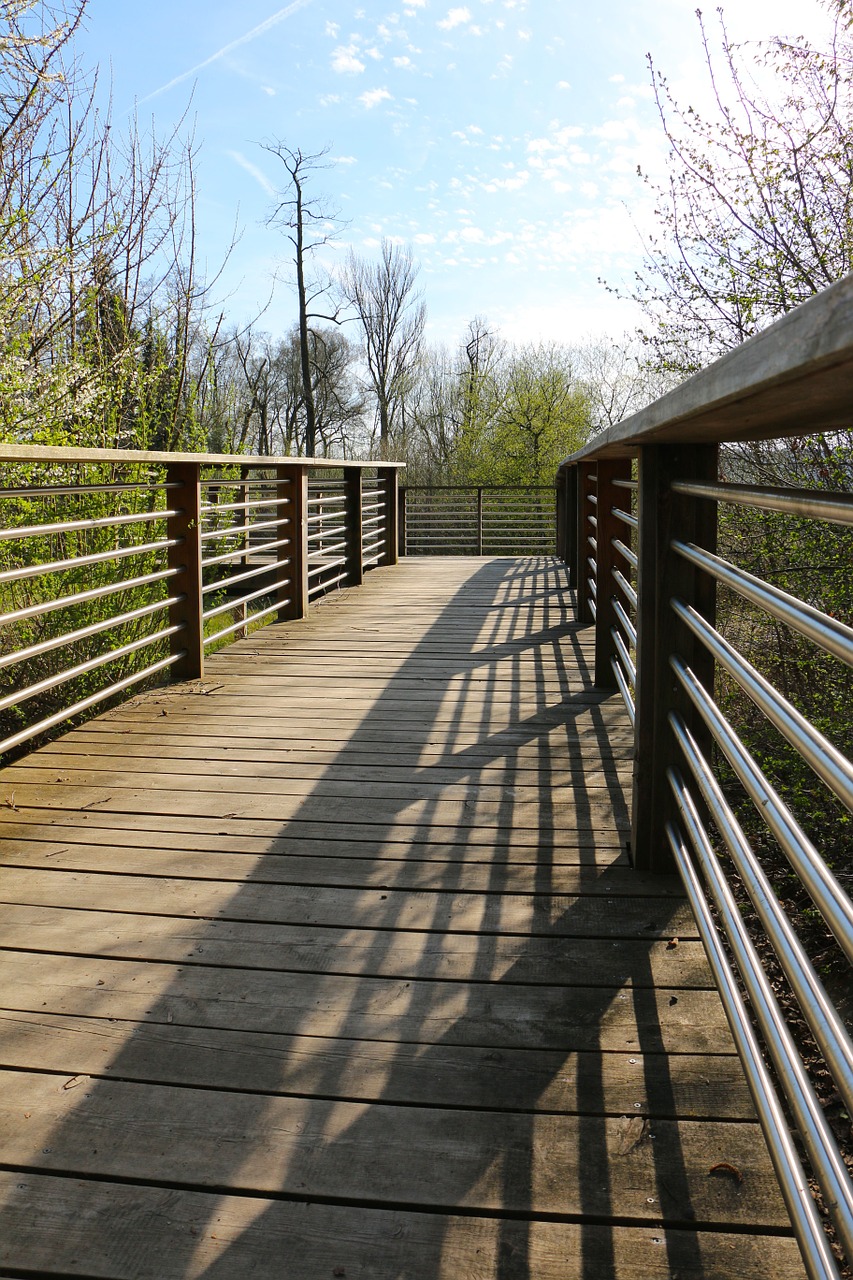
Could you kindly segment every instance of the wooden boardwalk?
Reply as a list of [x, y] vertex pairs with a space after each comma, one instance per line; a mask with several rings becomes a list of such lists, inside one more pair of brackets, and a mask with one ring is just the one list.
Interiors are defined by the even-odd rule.
[[674, 883], [635, 876], [625, 857], [630, 736], [620, 700], [591, 689], [590, 634], [573, 623], [562, 569], [555, 560], [414, 560], [369, 574], [364, 588], [330, 597], [303, 622], [271, 626], [212, 657], [204, 682], [142, 695], [0, 774], [0, 1031], [0, 1275], [229, 1280], [586, 1280], [719, 1277], [791, 1280], [803, 1274], [742, 1076], [691, 920]]

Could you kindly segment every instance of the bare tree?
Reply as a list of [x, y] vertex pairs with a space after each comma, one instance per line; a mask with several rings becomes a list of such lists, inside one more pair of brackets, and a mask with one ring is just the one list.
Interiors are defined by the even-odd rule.
[[647, 238], [645, 260], [625, 294], [640, 304], [650, 325], [644, 335], [653, 364], [685, 376], [725, 352], [853, 269], [853, 45], [850, 0], [824, 0], [836, 23], [828, 47], [820, 50], [803, 39], [774, 39], [752, 49], [760, 80], [756, 83], [747, 51], [730, 41], [720, 9], [721, 51], [715, 53], [698, 10], [701, 38], [712, 91], [712, 111], [706, 115], [676, 100], [664, 75], [648, 60], [661, 124], [669, 149], [667, 183], [646, 182], [655, 198], [658, 234]]
[[369, 383], [376, 398], [380, 455], [387, 456], [394, 435], [404, 416], [406, 396], [412, 388], [416, 369], [421, 354], [427, 307], [415, 287], [419, 268], [410, 250], [383, 239], [378, 263], [360, 258], [351, 250], [340, 278], [340, 291], [361, 326]]
[[325, 320], [337, 323], [337, 312], [333, 309], [331, 314], [314, 310], [314, 304], [328, 295], [329, 279], [312, 279], [307, 272], [313, 255], [335, 237], [339, 227], [338, 212], [329, 209], [323, 198], [308, 199], [306, 187], [314, 173], [330, 166], [324, 162], [329, 150], [328, 146], [317, 153], [306, 153], [279, 140], [264, 144], [264, 149], [280, 160], [287, 174], [289, 187], [268, 218], [268, 224], [283, 229], [292, 246], [298, 302], [298, 323], [302, 384], [306, 422], [305, 448], [309, 457], [315, 453], [317, 438], [317, 419], [312, 370], [311, 320]]

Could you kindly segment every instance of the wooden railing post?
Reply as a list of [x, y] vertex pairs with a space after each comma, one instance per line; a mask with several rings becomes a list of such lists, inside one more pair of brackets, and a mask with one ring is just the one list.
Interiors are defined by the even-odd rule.
[[179, 660], [170, 667], [170, 675], [172, 680], [190, 680], [203, 678], [204, 658], [202, 607], [201, 530], [201, 501], [200, 462], [184, 462], [166, 465], [166, 483], [181, 485], [179, 490], [171, 491], [170, 504], [178, 509], [178, 513], [167, 520], [167, 538], [179, 540], [168, 549], [168, 567], [181, 570], [170, 582], [170, 594], [180, 594], [181, 598], [169, 610], [169, 625], [181, 625], [182, 629], [170, 637], [170, 654], [183, 653]]
[[[249, 501], [251, 489], [246, 482], [249, 476], [249, 470], [248, 466], [242, 466], [240, 470], [241, 483], [237, 491], [239, 502], [244, 503]], [[250, 535], [248, 529], [242, 536], [242, 543], [244, 553], [239, 563], [242, 570], [249, 570]], [[244, 510], [236, 514], [247, 527], [250, 523], [251, 510]], [[244, 601], [238, 607], [239, 613], [245, 624], [248, 614], [248, 607]], [[234, 633], [237, 637], [244, 638], [248, 635], [248, 627], [244, 625]]]
[[344, 475], [346, 500], [344, 505], [345, 517], [346, 563], [347, 585], [352, 586], [362, 585], [363, 580], [362, 525], [362, 471], [361, 467], [344, 466]]
[[568, 567], [569, 586], [577, 592], [579, 585], [577, 559], [578, 519], [578, 467], [575, 465], [564, 469], [565, 482], [564, 486], [565, 500], [564, 539], [563, 555]]
[[398, 557], [405, 557], [407, 554], [407, 496], [408, 490], [407, 486], [400, 486], [398, 493], [398, 516], [397, 520], [398, 538]]
[[379, 560], [379, 565], [395, 565], [398, 561], [398, 516], [399, 506], [398, 497], [399, 473], [397, 468], [378, 468], [377, 476], [383, 490], [384, 544]]
[[597, 598], [595, 656], [595, 686], [603, 688], [615, 688], [617, 682], [610, 662], [617, 652], [611, 632], [617, 624], [617, 617], [613, 607], [613, 600], [618, 590], [613, 578], [613, 568], [627, 568], [611, 544], [614, 537], [626, 538], [629, 528], [612, 514], [612, 509], [619, 504], [625, 491], [613, 484], [616, 479], [629, 479], [631, 474], [631, 461], [626, 459], [600, 459], [597, 468], [597, 579], [598, 593]]
[[290, 582], [278, 591], [279, 610], [277, 616], [280, 621], [300, 619], [306, 616], [308, 605], [308, 578], [307, 517], [308, 479], [307, 468], [303, 466], [277, 467], [276, 498], [288, 498], [287, 512], [289, 544], [278, 549], [277, 556], [279, 578], [285, 570]]
[[713, 691], [714, 663], [709, 653], [676, 618], [670, 603], [674, 596], [691, 605], [711, 623], [715, 622], [715, 583], [670, 549], [674, 538], [714, 551], [716, 546], [716, 503], [673, 494], [672, 480], [715, 481], [717, 477], [717, 444], [641, 446], [639, 460], [638, 511], [639, 516], [636, 709], [632, 818], [632, 861], [637, 869], [656, 872], [672, 870], [672, 861], [664, 825], [673, 817], [673, 802], [665, 771], [672, 765], [684, 768], [667, 718], [673, 709], [679, 710], [703, 751], [710, 755], [709, 734], [679, 686], [669, 659], [675, 651], [687, 662], [703, 685]]
[[596, 474], [596, 463], [582, 462], [577, 466], [577, 525], [576, 544], [577, 618], [582, 625], [587, 625], [593, 622], [593, 614], [590, 605], [590, 594], [587, 585], [589, 573], [586, 559], [594, 553], [588, 539], [593, 533], [593, 527], [590, 523], [588, 517], [596, 513], [596, 506], [588, 500], [589, 486], [588, 479]]

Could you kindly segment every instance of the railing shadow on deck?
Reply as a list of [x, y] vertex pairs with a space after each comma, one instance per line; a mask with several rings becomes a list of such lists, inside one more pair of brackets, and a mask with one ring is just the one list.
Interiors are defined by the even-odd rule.
[[[657, 1114], [677, 1115], [653, 992], [653, 979], [647, 957], [636, 963], [625, 962], [590, 998], [584, 1012], [584, 1027], [566, 1030], [572, 1015], [559, 1007], [565, 993], [556, 992], [552, 1001], [553, 1029], [533, 1028], [541, 1043], [548, 1043], [554, 1072], [575, 1059], [582, 1149], [577, 1158], [587, 1172], [580, 1182], [582, 1215], [566, 1215], [580, 1224], [581, 1273], [586, 1280], [614, 1274], [612, 1240], [605, 1221], [613, 1212], [607, 1178], [606, 1106], [601, 1071], [601, 1024], [620, 991], [632, 990], [639, 1033], [638, 1049], [646, 1061], [646, 1087]], [[293, 1124], [317, 1135], [318, 1152], [314, 1156], [315, 1186], [304, 1191], [291, 1170], [282, 1169], [279, 1188], [269, 1197], [295, 1201], [324, 1199], [318, 1162], [329, 1171], [350, 1165], [353, 1151], [372, 1151], [380, 1163], [408, 1086], [397, 1084], [398, 1062], [391, 1061], [382, 1091], [367, 1103], [357, 1097], [330, 1112], [335, 1099], [352, 1097], [345, 1075], [345, 1055], [335, 1062], [333, 1054], [310, 1085], [310, 1096], [299, 1097], [302, 1066], [298, 1053], [288, 1055], [290, 1036], [316, 1035], [309, 1010], [340, 980], [339, 974], [297, 974], [304, 1017], [294, 1019], [282, 1035], [281, 1070], [277, 1088], [296, 1094], [292, 1106]], [[449, 1160], [444, 1172], [448, 1203], [434, 1206], [435, 1212], [463, 1212], [467, 1202], [477, 1208], [475, 1187], [484, 1180], [494, 1188], [504, 1209], [480, 1211], [481, 1215], [500, 1218], [496, 1280], [536, 1280], [529, 1256], [530, 1225], [523, 1218], [531, 1207], [530, 1186], [533, 1173], [537, 1099], [548, 1082], [538, 1078], [514, 1099], [512, 1110], [521, 1116], [507, 1127], [508, 1144], [498, 1176], [484, 1160], [460, 1159], [454, 1168]], [[447, 757], [455, 765], [471, 756], [470, 785], [475, 788], [485, 761], [504, 761], [510, 769], [522, 743], [534, 741], [552, 714], [564, 718], [567, 727], [583, 712], [604, 733], [603, 716], [607, 696], [570, 689], [568, 668], [562, 665], [560, 696], [531, 715], [516, 703], [512, 730], [488, 731], [488, 704], [484, 707], [483, 740], [476, 748], [452, 745], [455, 726], [442, 724], [440, 733], [448, 738]], [[425, 1076], [431, 1068], [441, 1081], [445, 1047], [473, 1043], [489, 1056], [475, 1022], [471, 1032], [466, 1030], [467, 1010], [454, 1012], [436, 1043], [429, 1029], [453, 1001], [453, 985], [440, 977], [440, 955], [428, 953], [407, 979], [418, 983], [403, 1014], [399, 1039], [424, 1045], [419, 1061]], [[364, 905], [355, 911], [348, 930], [363, 928], [377, 931], [364, 965], [370, 973], [352, 978], [350, 1008], [341, 1014], [335, 1038], [364, 1039], [365, 1011], [375, 999], [377, 980], [368, 975], [381, 973], [399, 927], [408, 927], [399, 915], [406, 899], [390, 891], [378, 916], [375, 892], [364, 890]], [[144, 1025], [158, 1029], [164, 1054], [180, 1059], [181, 1008], [187, 1025], [205, 1027], [208, 1015], [216, 1016], [215, 1004], [194, 1019], [189, 1011], [199, 1007], [195, 978], [199, 957], [189, 955], [150, 1008]], [[104, 1124], [113, 1081], [137, 1081], [133, 1036], [108, 1064], [109, 1078], [93, 1079], [87, 1095], [48, 1145], [57, 1151], [82, 1151], [87, 1147], [92, 1125]], [[333, 775], [350, 761], [358, 762], [360, 745], [373, 740], [373, 729], [388, 730], [382, 708], [398, 696], [413, 668], [420, 672], [421, 654], [429, 655], [430, 643], [442, 635], [449, 616], [464, 599], [467, 586], [394, 674], [334, 761]], [[240, 1143], [231, 1156], [221, 1147], [196, 1155], [189, 1149], [184, 1152], [186, 1186], [229, 1194], [251, 1188], [251, 1149]], [[661, 1213], [689, 1227], [690, 1209], [684, 1164], [674, 1126], [652, 1146]], [[489, 896], [485, 911], [485, 929], [471, 967], [471, 977], [494, 984], [494, 990], [530, 979], [523, 955], [495, 981], [495, 944], [501, 931], [502, 899]], [[236, 1262], [228, 1247], [217, 1262], [198, 1271], [194, 1265], [198, 1238], [189, 1235], [171, 1240], [172, 1274], [202, 1276], [207, 1280], [232, 1280]], [[494, 662], [520, 647], [497, 640], [484, 651], [468, 651], [457, 669], [466, 680], [457, 696], [461, 708], [477, 675], [490, 674], [489, 690], [494, 689]], [[492, 636], [507, 620], [507, 610], [522, 611], [529, 607], [530, 595], [511, 596], [516, 584], [527, 587], [529, 577], [509, 563], [493, 603]], [[567, 621], [563, 604], [555, 601], [554, 622], [545, 628], [544, 638], [562, 654], [561, 640], [578, 671], [587, 674], [576, 625]], [[293, 820], [284, 824], [275, 845], [328, 821], [328, 799], [321, 794], [308, 797]], [[697, 1264], [697, 1242], [689, 1230], [663, 1230], [672, 1274]], [[537, 840], [536, 888], [550, 917], [548, 898], [552, 885], [552, 854], [546, 821]], [[571, 794], [581, 821], [593, 826], [594, 811], [579, 753], [571, 753]], [[236, 920], [257, 918], [240, 906], [244, 894], [266, 878], [271, 853], [260, 859], [221, 915]], [[582, 936], [588, 900], [581, 896], [553, 919], [547, 932], [556, 937], [571, 934], [576, 927]], [[239, 1102], [241, 1123], [262, 1134], [271, 1101], [266, 1091]], [[145, 1095], [140, 1089], [137, 1115], [124, 1111], [119, 1119], [128, 1148], [127, 1167], [133, 1169], [134, 1126], [147, 1122]], [[364, 841], [364, 856], [374, 847], [379, 864], [382, 844], [393, 837], [397, 822], [393, 813], [373, 821], [373, 838]], [[420, 1254], [421, 1275], [448, 1275], [444, 1241], [433, 1238], [429, 1257]], [[500, 860], [501, 848], [484, 846], [482, 855], [492, 857], [490, 896], [505, 889], [507, 865]], [[624, 831], [628, 822], [622, 788], [616, 776], [610, 778], [609, 798], [616, 826]], [[452, 892], [457, 886], [460, 863], [447, 863], [441, 889]], [[451, 837], [457, 847], [470, 848], [475, 826], [456, 828]], [[431, 806], [426, 804], [414, 836], [429, 840]], [[412, 785], [429, 778], [429, 768], [414, 764], [403, 780]], [[491, 590], [490, 575], [485, 569], [473, 577], [471, 585]], [[437, 914], [422, 928], [439, 931], [453, 922]], [[608, 873], [590, 861], [583, 871], [587, 881]], [[336, 1179], [331, 1201], [348, 1202]], [[264, 1219], [254, 1219], [246, 1229], [252, 1234], [263, 1231]], [[273, 1019], [259, 1012], [259, 1030], [269, 1031]], [[393, 1204], [389, 1192], [387, 1208], [417, 1210], [418, 1205]], [[174, 1069], [173, 1078], [184, 1082], [191, 1067]], [[9, 1234], [4, 1210], [0, 1214], [0, 1239]], [[508, 795], [500, 807], [510, 817], [515, 803]], [[569, 1035], [576, 1043], [563, 1057], [561, 1042]], [[98, 993], [91, 1000], [91, 1016], [100, 1018]], [[244, 987], [250, 992], [254, 973], [244, 969]], [[128, 962], [128, 970], [144, 972], [147, 965]], [[543, 633], [528, 638], [532, 648], [543, 642]], [[550, 769], [548, 754], [541, 754], [540, 768]], [[33, 1163], [44, 1166], [44, 1157], [33, 1152]], [[443, 1134], [452, 1148], [452, 1124]], [[413, 1148], [410, 1160], [428, 1159]], [[523, 1028], [516, 1028], [520, 1048], [524, 1045]], [[477, 643], [489, 638], [487, 622]], [[423, 742], [429, 739], [431, 726], [425, 724]], [[247, 798], [244, 815], [251, 815], [251, 800]], [[171, 1140], [167, 1129], [163, 1135], [164, 1147]], [[212, 1194], [211, 1213], [219, 1202]], [[70, 1164], [63, 1172], [78, 1173]], [[399, 810], [411, 802], [403, 797]], [[236, 1077], [231, 1088], [241, 1089]], [[181, 697], [179, 687], [170, 696]], [[615, 849], [614, 861], [623, 861]]]

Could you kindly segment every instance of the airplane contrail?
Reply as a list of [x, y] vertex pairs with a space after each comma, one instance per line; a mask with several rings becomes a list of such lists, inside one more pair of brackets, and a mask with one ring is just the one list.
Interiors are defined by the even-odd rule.
[[250, 42], [313, 1], [314, 0], [293, 0], [290, 4], [281, 9], [240, 37], [229, 43], [200, 63], [156, 89], [139, 100], [139, 104], [146, 102], [166, 92], [175, 86], [192, 77], [205, 68], [238, 47]]

